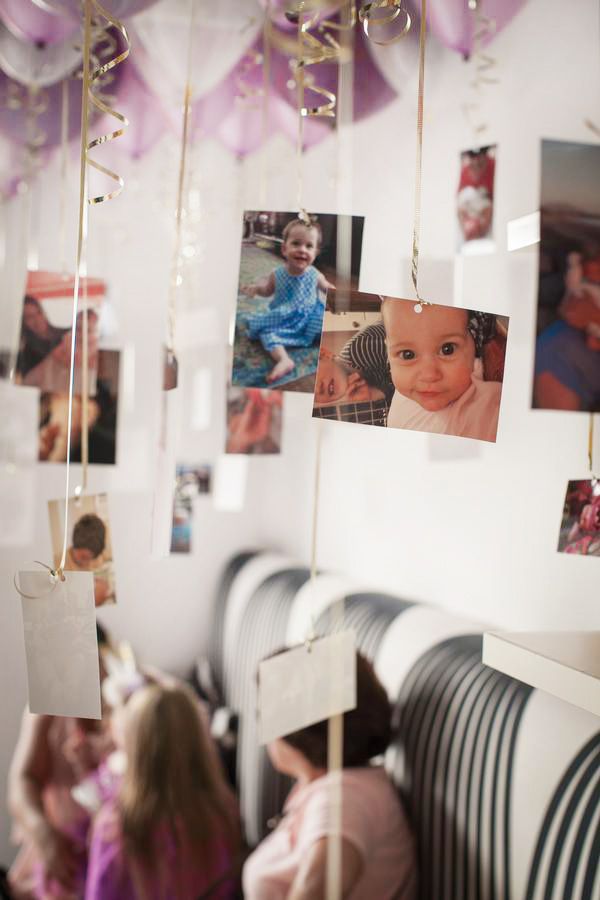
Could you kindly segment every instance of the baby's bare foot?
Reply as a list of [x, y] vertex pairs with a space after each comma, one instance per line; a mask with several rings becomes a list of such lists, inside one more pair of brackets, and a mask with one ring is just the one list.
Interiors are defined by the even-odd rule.
[[269, 383], [276, 381], [288, 374], [295, 368], [295, 364], [290, 357], [279, 361], [266, 377], [266, 381]]

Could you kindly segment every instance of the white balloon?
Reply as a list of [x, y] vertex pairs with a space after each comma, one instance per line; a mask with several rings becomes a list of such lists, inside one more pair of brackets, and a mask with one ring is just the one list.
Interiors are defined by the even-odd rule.
[[[226, 77], [246, 51], [251, 47], [262, 29], [264, 12], [257, 0], [195, 0], [195, 12], [191, 75], [192, 99], [196, 100], [208, 93]], [[132, 53], [138, 68], [147, 82], [162, 99], [167, 107], [181, 107], [187, 76], [187, 52], [190, 24], [190, 0], [161, 0], [157, 4], [132, 18], [130, 25], [132, 37]]]
[[70, 74], [81, 62], [82, 57], [81, 50], [74, 49], [72, 37], [60, 43], [39, 47], [29, 42], [19, 39], [0, 21], [0, 69], [12, 79], [27, 86], [43, 88], [54, 84]]

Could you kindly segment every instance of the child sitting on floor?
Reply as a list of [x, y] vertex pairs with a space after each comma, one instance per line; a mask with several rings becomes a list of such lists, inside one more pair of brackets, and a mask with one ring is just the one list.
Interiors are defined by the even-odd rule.
[[94, 821], [91, 834], [85, 900], [193, 900], [206, 894], [215, 900], [231, 900], [235, 889], [235, 859], [239, 843], [239, 823], [235, 800], [226, 783], [209, 736], [200, 716], [196, 699], [190, 689], [180, 684], [164, 685], [156, 684], [138, 689], [123, 709], [119, 730], [126, 758], [125, 772], [116, 794], [101, 808]]
[[295, 364], [285, 348], [292, 347], [309, 347], [321, 333], [324, 310], [324, 304], [319, 297], [319, 291], [324, 292], [335, 287], [312, 265], [322, 244], [322, 232], [318, 223], [294, 219], [287, 224], [283, 231], [282, 254], [286, 263], [277, 268], [264, 280], [254, 284], [242, 286], [241, 292], [249, 296], [273, 297], [267, 312], [250, 316], [247, 322], [250, 338], [259, 340], [276, 364], [266, 378], [266, 382], [273, 383], [293, 371]]
[[458, 308], [429, 304], [420, 308], [413, 301], [384, 298], [382, 309], [392, 381], [396, 388], [388, 418], [388, 426], [492, 441], [496, 439], [502, 384], [496, 381], [483, 381], [482, 346], [494, 336], [496, 323], [494, 315]]

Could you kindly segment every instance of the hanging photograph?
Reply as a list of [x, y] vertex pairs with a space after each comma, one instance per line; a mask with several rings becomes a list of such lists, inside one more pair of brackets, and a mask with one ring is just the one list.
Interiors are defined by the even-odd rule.
[[[98, 494], [69, 499], [67, 549], [65, 570], [91, 572], [94, 576], [95, 607], [116, 603], [114, 568], [107, 494]], [[49, 517], [54, 563], [57, 567], [61, 562], [64, 534], [64, 519], [65, 507], [64, 500], [48, 501]]]
[[277, 454], [281, 452], [281, 440], [283, 397], [282, 393], [254, 388], [241, 388], [229, 387], [227, 393], [227, 425], [226, 454]]
[[[241, 387], [278, 388], [312, 393], [324, 312], [338, 281], [336, 267], [338, 226], [342, 229], [348, 218], [329, 214], [300, 214], [288, 212], [246, 211], [244, 215], [240, 270], [233, 355], [232, 385]], [[352, 250], [350, 279], [352, 288], [358, 288], [364, 217], [351, 217]]]
[[[32, 271], [27, 274], [26, 291], [23, 304], [18, 354], [16, 364], [15, 383], [37, 387], [43, 392], [56, 393], [66, 393], [69, 389], [71, 349], [71, 326], [74, 286], [74, 276], [42, 271]], [[86, 278], [80, 280], [79, 309], [76, 325], [74, 393], [82, 394], [82, 365], [84, 317], [87, 311], [88, 343], [88, 390], [90, 395], [95, 395], [98, 360], [99, 315], [106, 291], [105, 283], [99, 279]]]
[[465, 437], [494, 442], [496, 438], [501, 398], [509, 318], [489, 313], [437, 304], [421, 305], [414, 301], [361, 293], [351, 295], [350, 311], [339, 313], [326, 311], [316, 381], [313, 416], [335, 420]]
[[[115, 350], [99, 350], [98, 355], [98, 370], [95, 395], [88, 399], [89, 464], [115, 464], [116, 457], [117, 407], [118, 397], [120, 352]], [[66, 463], [67, 452], [69, 393], [40, 393], [39, 441], [38, 457], [40, 461]], [[73, 400], [70, 461], [81, 462], [82, 412], [82, 396], [74, 396]]]
[[593, 479], [569, 481], [567, 489], [557, 551], [567, 553], [600, 557], [600, 481]]
[[209, 494], [211, 489], [211, 479], [212, 469], [210, 465], [196, 466], [178, 464], [176, 470], [176, 482], [173, 503], [173, 515], [171, 537], [171, 553], [190, 553], [192, 548], [192, 532], [194, 500], [201, 494]]
[[532, 408], [600, 412], [600, 145], [543, 140], [541, 155], [540, 237], [535, 357]]
[[457, 194], [457, 213], [459, 228], [459, 247], [466, 253], [477, 253], [490, 252], [494, 250], [493, 231], [494, 183], [496, 160], [496, 145], [470, 149], [460, 154], [460, 173]]

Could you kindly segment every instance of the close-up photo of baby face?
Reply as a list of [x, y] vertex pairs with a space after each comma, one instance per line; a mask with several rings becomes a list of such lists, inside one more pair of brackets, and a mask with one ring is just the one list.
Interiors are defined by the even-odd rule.
[[415, 312], [415, 302], [386, 298], [382, 310], [386, 333], [387, 349], [392, 379], [397, 392], [418, 403], [422, 408], [431, 412], [442, 410], [461, 396], [470, 387], [475, 357], [475, 346], [473, 338], [467, 329], [467, 310], [437, 305], [425, 305], [420, 313]]
[[291, 228], [282, 246], [282, 254], [287, 262], [290, 273], [295, 274], [300, 274], [313, 264], [319, 250], [319, 235], [316, 228], [298, 224]]

